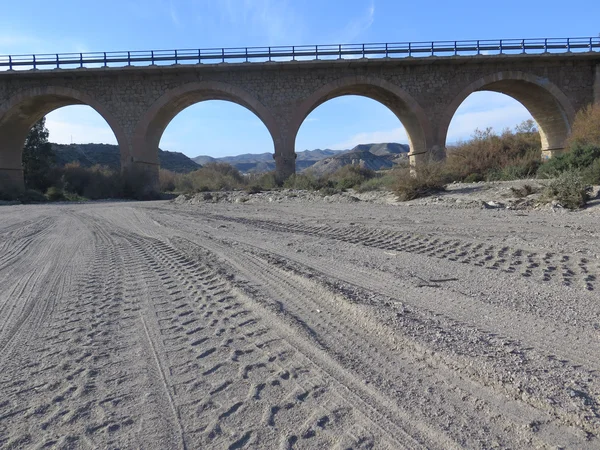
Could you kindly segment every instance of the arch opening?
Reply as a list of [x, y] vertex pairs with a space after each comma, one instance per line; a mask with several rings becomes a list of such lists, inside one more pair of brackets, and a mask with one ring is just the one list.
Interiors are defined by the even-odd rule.
[[159, 149], [181, 152], [201, 165], [208, 163], [214, 160], [228, 163], [234, 166], [243, 173], [274, 170], [274, 144], [271, 134], [257, 115], [247, 108], [229, 100], [203, 100], [183, 109], [169, 122], [160, 138]]
[[279, 133], [277, 124], [267, 109], [251, 95], [239, 88], [217, 82], [198, 82], [181, 86], [166, 93], [155, 102], [139, 123], [134, 134], [133, 147], [133, 155], [134, 161], [158, 168], [158, 153], [161, 140], [167, 128], [174, 118], [190, 106], [210, 101], [222, 101], [236, 104], [248, 110], [264, 124], [270, 135], [273, 143], [274, 153], [277, 153], [277, 146], [280, 141]]
[[128, 158], [128, 150], [123, 132], [105, 108], [91, 97], [70, 89], [49, 87], [44, 89], [38, 89], [15, 96], [6, 103], [0, 106], [0, 176], [5, 184], [11, 187], [23, 188], [24, 184], [22, 158], [24, 145], [29, 132], [36, 123], [48, 114], [65, 107], [76, 105], [80, 107], [84, 105], [89, 107], [93, 110], [104, 120], [114, 136], [114, 141], [119, 145], [121, 166]]
[[477, 81], [466, 88], [457, 96], [447, 110], [441, 122], [439, 139], [443, 142], [447, 142], [449, 127], [460, 105], [472, 94], [478, 92], [493, 92], [506, 95], [517, 101], [526, 109], [538, 126], [542, 147], [542, 158], [548, 158], [562, 153], [571, 129], [571, 123], [576, 113], [567, 98], [558, 88], [547, 80], [527, 74], [510, 72], [491, 75]]
[[[329, 160], [318, 162], [324, 158], [335, 157], [341, 163], [349, 163], [376, 170], [390, 168], [396, 165], [408, 165], [409, 139], [405, 128], [396, 115], [385, 105], [368, 97], [348, 94], [336, 97], [323, 102], [313, 110], [302, 123], [296, 137], [295, 148], [299, 157], [296, 161], [297, 172], [312, 167], [316, 174], [325, 174], [335, 170], [340, 164], [330, 164]], [[321, 152], [311, 152], [318, 149]]]
[[291, 142], [295, 145], [299, 129], [310, 114], [320, 106], [333, 99], [348, 96], [356, 96], [365, 97], [380, 103], [393, 113], [404, 128], [410, 151], [410, 159], [413, 164], [426, 158], [439, 158], [436, 147], [433, 142], [430, 125], [423, 110], [411, 96], [400, 88], [383, 80], [358, 77], [353, 77], [339, 80], [321, 88], [304, 101], [297, 112], [292, 125], [292, 131]]

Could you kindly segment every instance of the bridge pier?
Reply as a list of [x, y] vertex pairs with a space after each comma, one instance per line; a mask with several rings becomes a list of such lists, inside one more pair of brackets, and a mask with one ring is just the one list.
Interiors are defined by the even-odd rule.
[[593, 89], [594, 97], [594, 103], [598, 105], [600, 105], [600, 64], [597, 64], [595, 68], [595, 72], [594, 91]]

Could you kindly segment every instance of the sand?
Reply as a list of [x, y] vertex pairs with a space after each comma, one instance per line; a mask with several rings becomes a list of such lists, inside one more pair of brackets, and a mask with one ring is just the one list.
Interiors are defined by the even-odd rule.
[[113, 202], [53, 205], [0, 206], [0, 448], [307, 449], [600, 448], [600, 215], [593, 209], [578, 212], [488, 209], [466, 202], [383, 204], [364, 202], [293, 201], [267, 200], [258, 203]]

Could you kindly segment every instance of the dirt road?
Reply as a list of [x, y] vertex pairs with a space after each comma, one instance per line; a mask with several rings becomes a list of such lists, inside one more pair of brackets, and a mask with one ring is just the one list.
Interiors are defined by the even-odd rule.
[[0, 448], [307, 449], [600, 448], [600, 217], [596, 214], [507, 211], [365, 204], [281, 204], [177, 205], [165, 202], [0, 207]]

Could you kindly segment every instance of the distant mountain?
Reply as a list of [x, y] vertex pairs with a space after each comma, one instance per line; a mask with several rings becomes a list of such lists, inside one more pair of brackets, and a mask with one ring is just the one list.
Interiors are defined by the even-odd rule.
[[[101, 165], [106, 166], [114, 170], [120, 170], [120, 152], [118, 146], [106, 144], [51, 144], [56, 156], [56, 163], [60, 166], [73, 162], [79, 162], [82, 167], [91, 167], [95, 165]], [[159, 161], [162, 168], [170, 170], [174, 172], [185, 173], [201, 168], [201, 166], [193, 161], [182, 153], [159, 150]]]
[[214, 158], [209, 156], [203, 155], [201, 155], [194, 158], [191, 158], [191, 160], [200, 165], [204, 165], [218, 161]]
[[317, 162], [306, 170], [316, 176], [321, 176], [330, 174], [347, 165], [355, 165], [373, 170], [389, 169], [394, 165], [388, 154], [381, 156], [374, 154], [368, 150], [368, 146], [358, 146], [348, 152], [345, 152], [341, 154], [323, 159]]
[[394, 155], [405, 154], [409, 153], [410, 149], [408, 145], [404, 144], [394, 143], [381, 143], [379, 144], [361, 144], [356, 146], [352, 151], [357, 150], [366, 150], [375, 155], [381, 156]]

